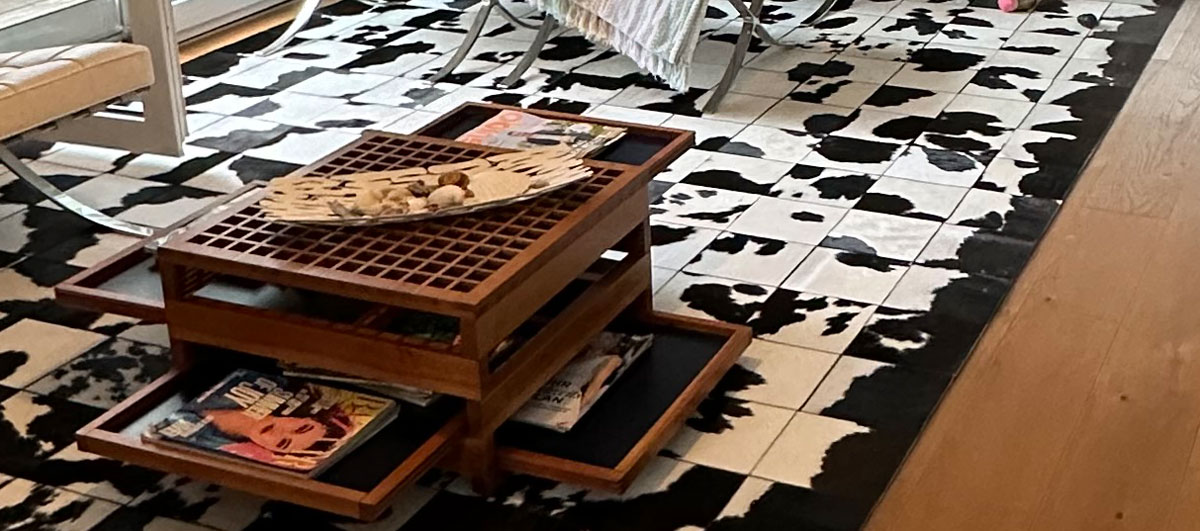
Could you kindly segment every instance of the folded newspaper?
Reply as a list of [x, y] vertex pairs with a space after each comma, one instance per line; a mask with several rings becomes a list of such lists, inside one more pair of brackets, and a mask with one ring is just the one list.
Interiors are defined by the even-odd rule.
[[561, 371], [541, 388], [512, 418], [517, 421], [547, 428], [561, 432], [569, 431], [637, 358], [649, 348], [653, 340], [653, 335], [635, 335], [610, 332], [602, 332], [573, 360]]

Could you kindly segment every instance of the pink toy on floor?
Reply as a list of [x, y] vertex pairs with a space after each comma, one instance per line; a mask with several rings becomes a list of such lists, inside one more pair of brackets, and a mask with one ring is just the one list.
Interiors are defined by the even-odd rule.
[[1001, 10], [1005, 12], [1010, 12], [1028, 10], [1034, 8], [1037, 4], [1039, 0], [998, 0], [998, 5]]

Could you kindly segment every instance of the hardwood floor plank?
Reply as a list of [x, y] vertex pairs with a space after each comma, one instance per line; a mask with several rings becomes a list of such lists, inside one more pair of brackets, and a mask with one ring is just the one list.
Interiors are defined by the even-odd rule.
[[[1073, 206], [1066, 209], [1047, 237], [1056, 244], [1043, 246], [982, 340], [967, 367], [951, 389], [893, 487], [876, 512], [869, 529], [1012, 529], [1031, 518], [1042, 495], [1033, 485], [1045, 485], [1070, 435], [1067, 427], [1083, 416], [1083, 406], [1119, 323], [1129, 309], [1117, 297], [1129, 297], [1123, 290], [1100, 290], [1076, 282], [1072, 270], [1104, 285], [1121, 286], [1126, 280], [1124, 271], [1143, 269], [1149, 258], [1150, 235], [1161, 230], [1162, 220]], [[1130, 249], [1105, 260], [1095, 259], [1113, 246]], [[1101, 300], [1109, 301], [1088, 311], [1074, 311]], [[969, 504], [957, 500], [965, 492], [971, 493]], [[1015, 304], [1018, 310], [1005, 320]]]
[[1200, 521], [1200, 432], [1198, 432], [1196, 441], [1194, 442], [1188, 466], [1184, 473], [1184, 478], [1181, 482], [1179, 493], [1175, 498], [1169, 521], [1163, 531], [1190, 531], [1196, 529], [1196, 523]]
[[1200, 308], [1200, 179], [1200, 50], [1200, 6], [1188, 5], [1174, 25], [1161, 60], [1151, 65], [1027, 269], [990, 326], [866, 528], [897, 531], [1158, 529], [1200, 529]]
[[1173, 208], [1180, 185], [1176, 175], [1180, 158], [1188, 155], [1185, 151], [1191, 147], [1177, 141], [1180, 130], [1200, 119], [1200, 108], [1194, 104], [1200, 93], [1200, 87], [1189, 87], [1187, 81], [1190, 74], [1173, 65], [1150, 68], [1112, 129], [1102, 143], [1099, 154], [1119, 152], [1120, 156], [1097, 156], [1087, 170], [1091, 178], [1076, 188], [1074, 200], [1081, 200], [1090, 207], [1152, 217], [1167, 217]]
[[[1150, 254], [1156, 246], [1156, 237], [1166, 223], [1161, 220], [1072, 205], [1068, 205], [1055, 223], [1052, 233], [1053, 238], [1042, 245], [1029, 272], [1030, 276], [1017, 283], [1029, 285], [1037, 297], [1047, 302], [1046, 311], [1082, 313], [1108, 319], [1119, 318], [1118, 312], [1132, 296], [1146, 267]], [[1120, 253], [1107, 253], [1112, 249], [1121, 249]]]
[[1131, 301], [1131, 313], [1121, 326], [1096, 386], [1088, 400], [1087, 414], [1056, 472], [1056, 479], [1031, 529], [1134, 529], [1157, 530], [1164, 527], [1190, 457], [1200, 423], [1200, 323], [1196, 318], [1195, 296], [1200, 293], [1200, 273], [1194, 265], [1200, 261], [1200, 239], [1195, 236], [1200, 223], [1200, 204], [1177, 209], [1169, 227], [1161, 234], [1146, 276]]
[[[185, 62], [279, 25], [288, 23], [295, 17], [300, 5], [296, 2], [288, 2], [278, 6], [272, 7], [238, 22], [188, 40], [180, 45], [180, 62]], [[323, 0], [322, 5], [328, 5], [333, 3], [337, 0]]]
[[[1081, 415], [1085, 395], [1077, 390], [1091, 388], [1098, 366], [1114, 334], [1117, 322], [1050, 310], [1042, 320], [1021, 319], [1010, 328], [996, 350], [1029, 352], [1025, 359], [991, 355], [962, 375], [945, 401], [894, 488], [877, 511], [868, 529], [1008, 530], [1021, 528], [1041, 499], [1041, 486], [1050, 482], [1052, 469], [1045, 465], [1059, 457], [1048, 449], [1064, 447], [1069, 434], [1061, 427], [1075, 424]], [[959, 503], [955, 498], [968, 491], [975, 503]], [[1034, 311], [1048, 303], [1035, 300], [1026, 303]], [[1045, 407], [1048, 400], [1056, 407]]]
[[1173, 24], [1164, 35], [1153, 57], [1154, 60], [1163, 61], [1173, 58], [1175, 52], [1186, 35], [1186, 31], [1195, 17], [1200, 11], [1200, 2], [1183, 2]]

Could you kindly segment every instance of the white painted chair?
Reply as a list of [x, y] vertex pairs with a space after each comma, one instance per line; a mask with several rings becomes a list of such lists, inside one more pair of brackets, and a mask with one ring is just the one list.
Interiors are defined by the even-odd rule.
[[[169, 0], [136, 0], [136, 8], [129, 6], [131, 37], [136, 43], [93, 43], [0, 53], [0, 164], [9, 168], [15, 175], [64, 208], [98, 224], [119, 232], [143, 236], [151, 236], [151, 229], [112, 218], [72, 198], [38, 175], [5, 146], [3, 142], [26, 136], [169, 154], [181, 154], [185, 125], [180, 73]], [[143, 116], [93, 116], [111, 104], [127, 99], [143, 91]]]

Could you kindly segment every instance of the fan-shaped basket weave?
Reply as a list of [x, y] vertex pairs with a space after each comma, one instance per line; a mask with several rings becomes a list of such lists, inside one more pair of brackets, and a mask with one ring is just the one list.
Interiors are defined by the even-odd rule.
[[275, 220], [298, 223], [352, 226], [361, 226], [419, 220], [474, 212], [515, 203], [555, 190], [593, 174], [576, 152], [565, 147], [554, 147], [501, 154], [463, 162], [419, 168], [329, 176], [300, 176], [276, 178], [268, 184], [266, 196], [259, 202], [266, 215]]

